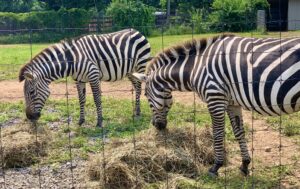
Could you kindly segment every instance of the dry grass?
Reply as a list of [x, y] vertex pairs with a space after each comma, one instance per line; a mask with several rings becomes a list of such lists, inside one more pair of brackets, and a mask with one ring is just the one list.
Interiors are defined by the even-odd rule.
[[16, 125], [18, 126], [13, 126], [2, 129], [2, 139], [3, 161], [3, 166], [6, 168], [18, 168], [28, 166], [37, 162], [40, 156], [46, 155], [46, 146], [49, 140], [49, 137], [46, 130], [39, 128], [37, 132], [37, 139], [35, 129], [27, 125]]
[[166, 181], [167, 177], [173, 184], [176, 189], [176, 184], [178, 180], [196, 178], [204, 166], [213, 163], [213, 143], [210, 128], [197, 128], [195, 132], [193, 127], [188, 126], [180, 128], [171, 127], [167, 131], [161, 132], [151, 129], [143, 132], [136, 137], [135, 146], [132, 140], [120, 139], [116, 139], [105, 146], [104, 159], [102, 153], [91, 156], [88, 163], [87, 174], [90, 180], [97, 180], [105, 188], [130, 188], [137, 186], [141, 187], [152, 183], [156, 183], [160, 181]]

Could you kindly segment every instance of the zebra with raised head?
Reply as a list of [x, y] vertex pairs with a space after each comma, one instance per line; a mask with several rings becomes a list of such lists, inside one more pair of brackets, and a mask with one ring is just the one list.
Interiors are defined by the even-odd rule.
[[150, 104], [153, 114], [152, 123], [159, 129], [164, 129], [167, 124], [167, 114], [172, 104], [172, 91], [176, 90], [183, 91], [195, 91], [203, 101], [207, 103], [208, 110], [212, 118], [215, 159], [215, 163], [209, 170], [210, 175], [218, 175], [219, 168], [223, 165], [224, 159], [224, 140], [225, 114], [227, 113], [230, 119], [234, 134], [239, 143], [242, 157], [242, 164], [240, 169], [245, 175], [249, 174], [248, 167], [251, 160], [248, 152], [243, 123], [241, 108], [248, 110], [252, 110], [260, 114], [276, 116], [277, 115], [288, 114], [299, 111], [300, 103], [300, 38], [277, 39], [273, 38], [260, 39], [240, 37], [229, 35], [222, 35], [213, 38], [198, 40], [193, 40], [181, 45], [170, 48], [162, 52], [152, 59], [147, 69], [146, 74], [133, 74], [136, 78], [146, 82], [145, 94]]
[[24, 87], [24, 93], [26, 104], [26, 117], [31, 120], [36, 120], [40, 117], [40, 113], [46, 100], [50, 94], [49, 85], [52, 81], [69, 76], [71, 76], [76, 82], [80, 105], [80, 112], [79, 125], [83, 124], [85, 120], [85, 113], [84, 108], [86, 100], [86, 83], [89, 82], [91, 87], [97, 110], [98, 126], [102, 127], [102, 117], [101, 98], [100, 81], [114, 81], [119, 80], [127, 76], [132, 83], [136, 92], [135, 115], [140, 116], [140, 104], [141, 82], [132, 77], [132, 72], [145, 73], [146, 64], [150, 57], [150, 45], [144, 36], [139, 32], [133, 29], [127, 29], [118, 32], [100, 35], [88, 35], [74, 39], [63, 41], [47, 48], [42, 51], [21, 68], [19, 75], [19, 82], [25, 80]]

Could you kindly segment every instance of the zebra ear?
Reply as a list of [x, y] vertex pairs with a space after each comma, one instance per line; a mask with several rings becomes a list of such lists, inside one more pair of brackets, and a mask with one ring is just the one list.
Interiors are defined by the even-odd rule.
[[34, 75], [32, 73], [26, 72], [24, 74], [25, 79], [29, 80], [33, 80], [34, 79]]
[[136, 79], [142, 82], [146, 82], [148, 77], [144, 74], [138, 73], [133, 73], [132, 76]]

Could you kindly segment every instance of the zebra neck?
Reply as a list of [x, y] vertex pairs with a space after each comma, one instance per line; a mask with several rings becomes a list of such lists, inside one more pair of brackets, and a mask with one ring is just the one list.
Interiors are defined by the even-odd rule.
[[39, 64], [34, 64], [33, 69], [36, 74], [38, 77], [50, 82], [63, 78], [67, 77], [73, 74], [73, 64], [68, 62], [69, 61], [60, 61], [55, 62], [51, 61], [46, 64], [44, 62]]
[[192, 85], [189, 78], [190, 78], [189, 73], [183, 73], [175, 71], [169, 70], [171, 72], [167, 73], [162, 69], [161, 72], [156, 75], [154, 81], [157, 81], [157, 83], [159, 86], [163, 86], [166, 90], [177, 91], [193, 91]]

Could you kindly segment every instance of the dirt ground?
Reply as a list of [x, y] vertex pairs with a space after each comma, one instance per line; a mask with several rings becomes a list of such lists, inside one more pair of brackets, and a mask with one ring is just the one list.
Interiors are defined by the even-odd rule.
[[[104, 96], [132, 99], [132, 92], [133, 88], [129, 80], [123, 80], [122, 81], [112, 82], [101, 82], [101, 90]], [[23, 89], [24, 82], [21, 83], [14, 80], [9, 80], [7, 81], [0, 81], [0, 89], [5, 89], [5, 91], [0, 91], [0, 101], [3, 102], [16, 102], [14, 101], [24, 100]], [[68, 92], [69, 98], [77, 98], [77, 93], [76, 86], [74, 82], [69, 82], [68, 84], [64, 83], [54, 83], [50, 84], [50, 89], [51, 93], [50, 98], [53, 99], [62, 99], [66, 98], [66, 88], [68, 88]], [[193, 93], [185, 93], [183, 96], [183, 93], [175, 92], [173, 95], [178, 102], [182, 102], [186, 103], [191, 104], [194, 102], [190, 99], [195, 99]], [[87, 84], [86, 87], [88, 96], [92, 94], [89, 84]], [[200, 103], [200, 99], [196, 98], [196, 101]], [[141, 98], [145, 99], [143, 92]]]
[[[285, 165], [295, 164], [296, 169], [288, 176], [282, 179], [282, 184], [283, 188], [290, 188], [288, 183], [292, 180], [293, 183], [300, 188], [300, 167], [299, 162], [295, 163], [295, 159], [299, 159], [300, 155], [300, 147], [291, 139], [284, 136], [279, 137], [279, 132], [273, 129], [263, 120], [252, 119], [251, 112], [243, 111], [244, 121], [250, 128], [250, 133], [248, 136], [248, 147], [251, 153], [253, 150], [253, 155], [255, 160], [253, 166], [257, 169], [261, 168], [256, 166], [255, 162], [259, 162], [267, 167], [271, 167], [275, 165]], [[129, 81], [125, 80], [111, 83], [102, 82], [101, 87], [104, 96], [108, 96], [116, 98], [126, 98], [133, 99], [132, 88]], [[23, 99], [23, 83], [12, 81], [0, 81], [0, 89], [5, 89], [0, 92], [0, 102], [15, 102]], [[64, 83], [55, 83], [50, 85], [51, 91], [51, 99], [61, 99], [65, 98], [66, 92], [66, 86], [68, 89], [68, 93], [70, 98], [78, 96], [74, 82], [67, 85]], [[173, 95], [176, 102], [187, 104], [193, 104], [194, 93], [189, 93], [175, 92]], [[234, 156], [228, 160], [233, 164], [240, 165], [240, 156]], [[238, 145], [234, 145], [229, 151], [239, 151]], [[91, 96], [91, 91], [89, 86], [87, 86], [87, 93]], [[196, 103], [201, 103], [198, 97], [196, 97]], [[145, 98], [143, 94], [142, 96], [143, 100]], [[281, 148], [279, 148], [281, 142]]]

